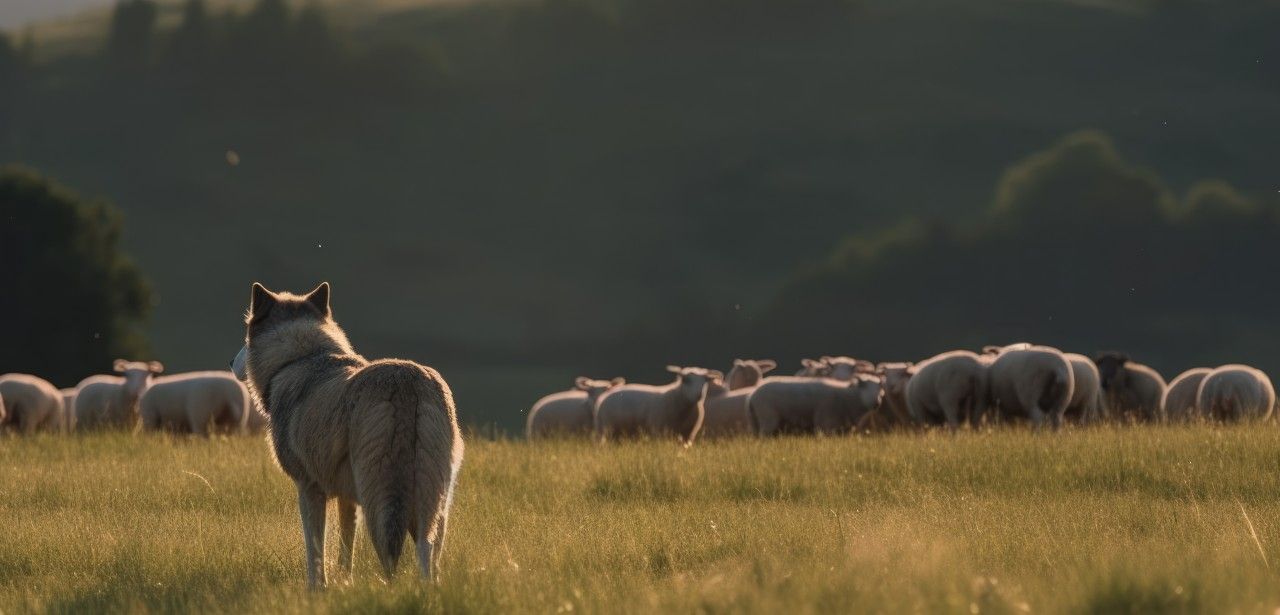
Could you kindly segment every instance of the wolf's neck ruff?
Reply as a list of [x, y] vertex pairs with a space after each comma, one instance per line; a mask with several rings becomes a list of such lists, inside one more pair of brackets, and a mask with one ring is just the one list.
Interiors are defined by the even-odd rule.
[[[330, 377], [336, 372], [350, 370], [367, 364], [367, 360], [356, 354], [339, 354], [328, 352], [319, 352], [298, 357], [282, 365], [268, 378], [263, 391], [263, 402], [270, 412], [290, 412], [312, 387]], [[290, 376], [290, 370], [301, 370], [303, 376], [301, 380], [291, 382], [285, 377]], [[290, 386], [276, 388], [276, 380], [288, 382]]]

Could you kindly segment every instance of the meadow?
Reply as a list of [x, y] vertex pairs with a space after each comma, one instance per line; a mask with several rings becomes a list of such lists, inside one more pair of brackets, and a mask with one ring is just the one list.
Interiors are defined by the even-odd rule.
[[[312, 594], [303, 588], [302, 546], [294, 492], [260, 438], [201, 440], [115, 434], [0, 440], [0, 612], [396, 612], [503, 613], [632, 612], [1273, 612], [1280, 603], [1280, 580], [1269, 562], [1280, 560], [1280, 430], [1270, 427], [1154, 427], [1034, 434], [1021, 431], [702, 443], [688, 450], [660, 441], [601, 447], [583, 442], [538, 443], [471, 438], [457, 493], [439, 586], [419, 584], [410, 560], [391, 584], [381, 582], [362, 526], [354, 581]], [[337, 552], [330, 535], [330, 565]]]

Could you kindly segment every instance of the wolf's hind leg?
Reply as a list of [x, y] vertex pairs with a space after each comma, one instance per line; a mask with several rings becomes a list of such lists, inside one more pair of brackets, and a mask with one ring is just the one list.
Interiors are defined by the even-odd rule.
[[338, 568], [345, 581], [350, 582], [352, 574], [354, 559], [354, 539], [356, 524], [357, 506], [355, 501], [343, 498], [338, 498], [339, 536], [339, 545]]
[[424, 535], [416, 538], [416, 552], [421, 573], [423, 578], [431, 581], [436, 578], [434, 573], [436, 565], [435, 559], [439, 557], [435, 552], [434, 545]]
[[322, 491], [315, 485], [300, 485], [298, 486], [299, 494], [299, 505], [301, 517], [306, 557], [306, 568], [308, 587], [313, 590], [322, 588], [326, 585], [324, 563], [324, 547], [327, 499]]

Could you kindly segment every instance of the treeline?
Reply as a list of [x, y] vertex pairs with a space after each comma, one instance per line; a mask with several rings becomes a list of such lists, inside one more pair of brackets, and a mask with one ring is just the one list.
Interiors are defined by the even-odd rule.
[[[811, 354], [854, 354], [875, 359], [918, 357], [956, 346], [1027, 338], [1079, 350], [1116, 346], [1163, 368], [1202, 358], [1201, 349], [1280, 371], [1280, 357], [1263, 340], [1255, 279], [1275, 230], [1266, 220], [1280, 128], [1280, 93], [1270, 59], [1280, 54], [1280, 8], [1272, 2], [1079, 2], [827, 0], [562, 0], [407, 4], [247, 1], [170, 3], [127, 0], [99, 25], [102, 38], [79, 53], [43, 53], [57, 42], [24, 35], [0, 44], [0, 160], [27, 163], [86, 193], [110, 195], [125, 215], [124, 242], [155, 284], [152, 337], [158, 357], [175, 370], [219, 367], [240, 334], [246, 284], [256, 279], [281, 288], [309, 288], [327, 278], [347, 297], [341, 316], [371, 354], [405, 356], [438, 366], [457, 381], [462, 406], [503, 416], [577, 375], [660, 378], [667, 362], [722, 367], [733, 356], [770, 356], [788, 364]], [[1086, 135], [1027, 159], [1081, 127], [1094, 127], [1115, 141]], [[1207, 345], [1182, 355], [1166, 338], [1194, 334]], [[1191, 293], [1193, 276], [1213, 291]]]

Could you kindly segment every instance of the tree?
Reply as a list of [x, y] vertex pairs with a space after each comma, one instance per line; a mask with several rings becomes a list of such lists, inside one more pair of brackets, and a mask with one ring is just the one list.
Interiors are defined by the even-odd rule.
[[917, 359], [951, 348], [1024, 341], [1044, 342], [1080, 352], [1120, 347], [1164, 369], [1232, 360], [1280, 367], [1280, 352], [1254, 342], [1278, 334], [1270, 307], [1280, 300], [1280, 290], [1267, 282], [1280, 251], [1280, 224], [1274, 207], [1241, 194], [1224, 181], [1196, 183], [1184, 199], [1177, 199], [1160, 177], [1123, 159], [1105, 134], [1089, 131], [1074, 134], [1010, 167], [999, 182], [992, 208], [964, 223], [916, 222], [849, 238], [824, 262], [796, 275], [780, 295], [763, 329], [771, 340], [786, 340], [774, 353], [785, 357], [802, 352], [858, 352], [875, 359]]
[[107, 44], [107, 55], [117, 68], [128, 70], [135, 70], [145, 67], [151, 60], [152, 45], [158, 11], [156, 4], [151, 0], [120, 0], [115, 6], [110, 25]]
[[148, 358], [148, 346], [143, 329], [151, 304], [151, 289], [138, 268], [119, 248], [123, 220], [117, 208], [103, 201], [85, 199], [33, 171], [14, 167], [0, 167], [0, 236], [0, 286], [6, 295], [0, 303], [0, 322], [4, 323], [0, 355], [0, 372], [22, 371], [37, 374], [63, 386], [71, 386], [87, 375], [109, 371], [113, 358]]
[[210, 23], [205, 0], [187, 0], [184, 6], [182, 22], [173, 35], [168, 61], [181, 68], [188, 69], [202, 69], [208, 61], [212, 52], [212, 36]]

